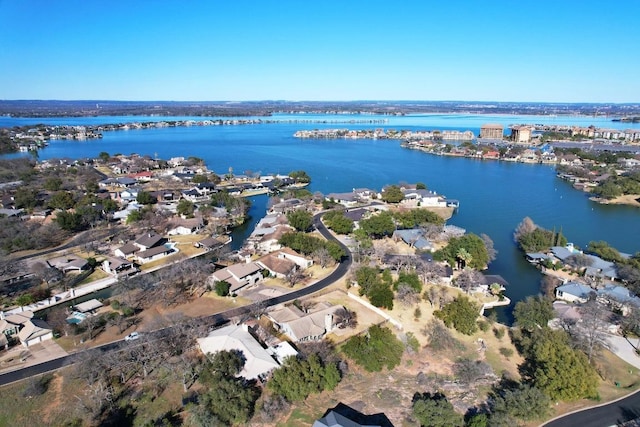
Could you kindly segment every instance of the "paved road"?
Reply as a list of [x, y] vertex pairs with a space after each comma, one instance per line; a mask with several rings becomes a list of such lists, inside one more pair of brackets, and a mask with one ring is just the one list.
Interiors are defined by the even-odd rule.
[[621, 400], [565, 416], [541, 425], [544, 427], [572, 427], [576, 426], [583, 427], [603, 427], [616, 426], [628, 421], [640, 418], [640, 391]]
[[[293, 292], [245, 306], [232, 309], [209, 316], [199, 318], [195, 321], [211, 328], [218, 326], [227, 322], [231, 319], [249, 315], [260, 311], [268, 307], [297, 299], [314, 293], [341, 279], [348, 271], [352, 263], [352, 258], [349, 249], [329, 232], [320, 220], [322, 214], [317, 214], [314, 218], [314, 226], [325, 238], [335, 241], [341, 246], [347, 255], [341, 261], [337, 268], [326, 277], [306, 287]], [[91, 351], [101, 353], [115, 350], [124, 345], [124, 341], [118, 341], [42, 363], [0, 375], [0, 386], [1, 386], [33, 376], [56, 370], [74, 363]], [[161, 335], [163, 330], [152, 332]]]

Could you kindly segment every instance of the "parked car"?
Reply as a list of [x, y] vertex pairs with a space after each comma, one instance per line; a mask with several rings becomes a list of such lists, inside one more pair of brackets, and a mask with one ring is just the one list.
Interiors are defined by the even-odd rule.
[[138, 332], [132, 332], [123, 339], [126, 341], [132, 341], [136, 340], [140, 338], [140, 336]]

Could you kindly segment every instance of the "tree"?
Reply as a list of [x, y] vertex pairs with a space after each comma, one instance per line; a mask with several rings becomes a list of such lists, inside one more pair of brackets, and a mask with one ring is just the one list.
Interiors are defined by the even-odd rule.
[[72, 212], [62, 211], [58, 211], [54, 220], [63, 230], [74, 231], [80, 231], [85, 229], [86, 225], [83, 221], [82, 215]]
[[370, 372], [378, 372], [386, 367], [389, 371], [399, 365], [404, 349], [402, 342], [396, 337], [390, 329], [374, 325], [369, 328], [365, 334], [355, 336], [348, 340], [342, 347], [343, 352], [366, 370]]
[[551, 403], [549, 397], [541, 390], [534, 386], [527, 384], [519, 384], [514, 387], [506, 387], [494, 389], [490, 401], [490, 406], [492, 414], [503, 414], [524, 421], [531, 421], [545, 418], [549, 414]]
[[404, 199], [404, 194], [398, 185], [392, 185], [383, 189], [382, 194], [382, 200], [387, 203], [392, 203], [396, 204]]
[[136, 201], [139, 203], [145, 205], [149, 205], [154, 204], [158, 201], [157, 200], [152, 194], [146, 191], [139, 191], [138, 196], [137, 194]]
[[414, 394], [412, 402], [412, 413], [414, 418], [424, 427], [464, 427], [464, 422], [462, 414], [457, 413], [452, 405], [442, 393], [438, 392], [432, 393], [427, 392], [422, 394], [418, 393]]
[[495, 260], [497, 256], [497, 251], [494, 247], [494, 243], [493, 241], [487, 234], [481, 233], [480, 236], [485, 246], [488, 255], [489, 261], [490, 262]]
[[537, 226], [530, 217], [525, 217], [522, 221], [516, 228], [514, 235], [514, 241], [519, 242], [522, 237], [531, 233], [537, 228]]
[[214, 354], [212, 360], [205, 363], [200, 379], [208, 388], [201, 400], [201, 404], [206, 411], [208, 411], [226, 425], [237, 424], [246, 424], [253, 413], [254, 406], [260, 392], [255, 386], [248, 384], [244, 378], [237, 378], [230, 373], [237, 370], [239, 372], [244, 364], [244, 360], [235, 352], [222, 351]]
[[354, 221], [351, 219], [346, 217], [343, 211], [329, 211], [323, 216], [323, 220], [327, 226], [335, 232], [339, 234], [348, 234], [352, 232], [354, 228]]
[[216, 282], [215, 283], [215, 291], [217, 295], [222, 296], [227, 296], [229, 295], [229, 291], [231, 286], [229, 282], [223, 281], [218, 281]]
[[290, 225], [300, 232], [306, 232], [310, 230], [313, 224], [313, 217], [311, 213], [303, 210], [295, 210], [287, 213], [287, 219]]
[[468, 294], [472, 289], [477, 287], [486, 283], [484, 275], [476, 270], [465, 268], [455, 280], [455, 284], [462, 290]]
[[434, 312], [435, 316], [443, 321], [447, 327], [454, 327], [457, 331], [466, 335], [473, 335], [478, 329], [476, 321], [479, 315], [479, 307], [466, 296], [457, 296], [453, 301], [447, 304], [441, 309]]
[[587, 248], [588, 251], [594, 253], [604, 260], [615, 262], [621, 262], [624, 260], [619, 251], [611, 246], [605, 241], [590, 241]]
[[553, 306], [551, 301], [538, 295], [539, 296], [529, 296], [523, 301], [518, 302], [514, 309], [514, 316], [516, 325], [529, 331], [540, 327], [545, 328], [550, 320], [554, 318]]
[[367, 218], [360, 221], [360, 227], [366, 235], [375, 238], [381, 238], [385, 236], [390, 236], [395, 231], [395, 227], [392, 214], [390, 212], [384, 211]]
[[464, 249], [471, 257], [466, 266], [476, 269], [485, 269], [489, 261], [489, 256], [483, 240], [478, 236], [472, 233], [459, 237], [454, 237], [450, 239], [446, 247], [439, 250], [434, 253], [434, 259], [448, 262], [451, 267], [456, 267], [458, 260], [459, 250]]
[[491, 366], [480, 360], [474, 360], [464, 357], [466, 358], [461, 358], [455, 363], [453, 368], [456, 378], [460, 380], [461, 382], [469, 384], [487, 376], [494, 375]]
[[577, 348], [584, 352], [590, 364], [594, 357], [604, 348], [608, 348], [607, 335], [607, 323], [608, 311], [598, 302], [594, 299], [591, 299], [586, 303], [578, 307], [581, 317], [580, 325], [570, 329], [569, 333]]
[[521, 367], [522, 375], [528, 382], [541, 390], [554, 401], [562, 400], [569, 401], [584, 398], [595, 398], [597, 394], [598, 377], [594, 369], [589, 363], [585, 355], [571, 348], [568, 343], [568, 337], [564, 331], [555, 331], [548, 328], [534, 330], [531, 334], [529, 344], [524, 347], [525, 362]]
[[299, 170], [297, 171], [293, 171], [288, 174], [288, 176], [292, 178], [295, 182], [300, 183], [310, 183], [311, 179], [307, 173], [303, 170]]
[[340, 374], [335, 363], [324, 364], [317, 354], [312, 354], [306, 359], [299, 358], [293, 356], [286, 359], [282, 366], [274, 372], [267, 385], [275, 393], [280, 395], [290, 402], [298, 401], [306, 399], [310, 394], [320, 392], [324, 390], [333, 390], [340, 381]]
[[176, 209], [177, 214], [185, 217], [192, 218], [194, 215], [195, 210], [195, 206], [194, 203], [188, 200], [184, 199], [183, 199], [179, 201], [179, 202]]
[[44, 188], [47, 190], [52, 191], [59, 191], [61, 188], [63, 183], [61, 178], [57, 177], [51, 177], [46, 180], [44, 184]]
[[416, 190], [427, 190], [427, 186], [423, 183], [421, 182], [417, 182], [415, 188], [416, 186]]

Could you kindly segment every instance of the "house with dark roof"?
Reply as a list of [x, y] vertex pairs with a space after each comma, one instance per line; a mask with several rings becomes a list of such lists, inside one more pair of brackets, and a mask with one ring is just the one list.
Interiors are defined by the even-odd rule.
[[135, 257], [139, 263], [144, 264], [165, 257], [177, 251], [173, 247], [162, 245], [152, 247], [146, 250], [137, 252]]
[[370, 415], [366, 415], [342, 403], [340, 403], [333, 408], [326, 411], [322, 418], [318, 419], [313, 423], [312, 427], [395, 427], [384, 413], [379, 413]]
[[141, 250], [147, 250], [153, 247], [157, 246], [163, 242], [163, 237], [152, 231], [140, 236], [133, 244], [137, 246]]

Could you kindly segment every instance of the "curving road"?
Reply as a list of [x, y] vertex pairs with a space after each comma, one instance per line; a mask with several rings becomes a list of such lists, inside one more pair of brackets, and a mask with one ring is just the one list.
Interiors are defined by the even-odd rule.
[[[290, 301], [312, 294], [328, 286], [344, 277], [352, 264], [352, 258], [350, 250], [341, 242], [333, 236], [321, 221], [322, 213], [314, 215], [314, 226], [326, 239], [335, 241], [340, 245], [346, 254], [336, 269], [326, 277], [304, 288], [276, 297], [245, 306], [232, 309], [212, 315], [194, 319], [197, 323], [206, 325], [212, 328], [228, 322], [232, 318], [248, 315], [264, 308]], [[0, 375], [0, 387], [29, 377], [53, 371], [75, 363], [88, 353], [103, 353], [121, 348], [124, 344], [123, 340], [107, 344], [31, 366]], [[159, 330], [152, 333], [161, 335], [164, 330]]]
[[572, 427], [576, 426], [585, 427], [605, 427], [621, 425], [625, 422], [640, 418], [640, 390], [626, 397], [616, 401], [588, 409], [566, 415], [543, 424], [541, 427]]

